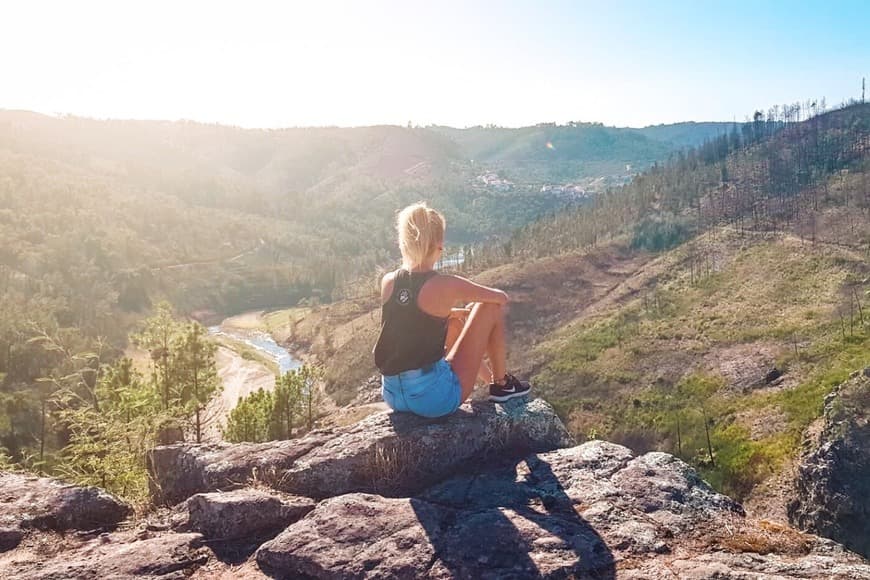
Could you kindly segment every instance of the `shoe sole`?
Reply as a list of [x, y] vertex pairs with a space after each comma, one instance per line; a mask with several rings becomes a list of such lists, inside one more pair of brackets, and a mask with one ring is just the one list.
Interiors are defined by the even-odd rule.
[[502, 396], [498, 396], [490, 395], [488, 400], [495, 402], [504, 402], [511, 399], [525, 396], [529, 395], [530, 391], [523, 391]]

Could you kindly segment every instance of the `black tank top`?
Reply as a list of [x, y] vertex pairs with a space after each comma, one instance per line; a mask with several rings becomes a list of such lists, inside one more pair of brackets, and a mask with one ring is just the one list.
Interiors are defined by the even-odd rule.
[[447, 318], [439, 318], [423, 312], [417, 305], [418, 292], [425, 282], [438, 273], [434, 271], [424, 272], [410, 272], [400, 268], [395, 275], [392, 295], [382, 307], [382, 326], [374, 351], [375, 364], [384, 375], [394, 375], [404, 371], [421, 368], [431, 364], [443, 357], [447, 328]]

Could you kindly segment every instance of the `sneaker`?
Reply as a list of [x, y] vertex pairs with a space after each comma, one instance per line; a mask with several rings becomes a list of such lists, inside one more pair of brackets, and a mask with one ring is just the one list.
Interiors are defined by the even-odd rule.
[[513, 398], [520, 397], [528, 395], [531, 387], [529, 383], [525, 381], [520, 381], [512, 375], [506, 373], [504, 386], [492, 382], [489, 386], [490, 393], [489, 400], [497, 402], [503, 402]]

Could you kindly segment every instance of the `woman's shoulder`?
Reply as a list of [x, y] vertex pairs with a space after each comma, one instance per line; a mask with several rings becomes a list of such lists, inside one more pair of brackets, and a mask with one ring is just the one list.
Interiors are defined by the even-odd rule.
[[385, 273], [381, 278], [380, 285], [382, 303], [385, 303], [389, 298], [392, 292], [392, 290], [398, 270]]
[[454, 274], [444, 273], [439, 273], [432, 278], [439, 284], [445, 286], [455, 287], [461, 285], [468, 280], [460, 276]]
[[398, 270], [388, 272], [384, 273], [381, 277], [381, 283], [382, 285], [387, 282], [394, 280], [398, 272]]
[[436, 272], [433, 274], [429, 275], [423, 284], [420, 291], [421, 295], [430, 294], [435, 294], [447, 301], [452, 301], [457, 290], [461, 285], [462, 278], [456, 276], [452, 274], [447, 274]]

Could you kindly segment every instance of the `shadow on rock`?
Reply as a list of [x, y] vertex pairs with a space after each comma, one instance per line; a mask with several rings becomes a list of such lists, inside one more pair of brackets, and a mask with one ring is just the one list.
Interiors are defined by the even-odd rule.
[[269, 533], [263, 533], [243, 539], [226, 539], [204, 540], [203, 544], [208, 546], [212, 551], [217, 559], [225, 564], [237, 566], [246, 562], [257, 550], [260, 546], [276, 537], [276, 536], [284, 530], [276, 530]]
[[473, 419], [475, 414], [474, 410], [480, 407], [483, 403], [475, 402], [470, 402], [471, 409], [466, 409], [461, 407], [451, 414], [446, 416], [434, 418], [427, 418], [419, 416], [409, 412], [400, 412], [394, 411], [390, 412], [386, 415], [390, 424], [396, 435], [402, 436], [409, 435], [429, 426], [449, 425], [458, 421]]
[[[453, 497], [412, 499], [411, 504], [435, 551], [429, 577], [488, 578], [574, 577], [597, 579], [612, 579], [616, 577], [614, 556], [601, 535], [577, 513], [563, 486], [547, 462], [533, 454], [524, 460], [505, 463], [481, 476], [491, 478], [495, 486], [480, 485], [487, 497], [472, 497], [473, 476], [464, 487], [457, 486], [447, 493]], [[453, 513], [447, 519], [433, 518], [431, 509], [421, 509], [443, 498]], [[522, 483], [508, 476], [529, 468], [529, 477]]]

